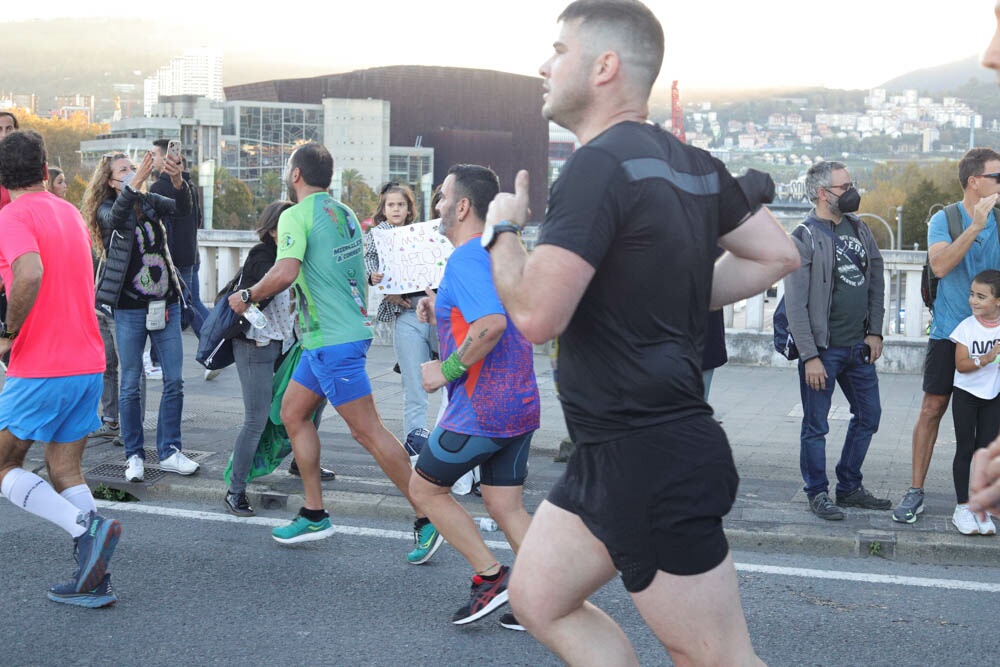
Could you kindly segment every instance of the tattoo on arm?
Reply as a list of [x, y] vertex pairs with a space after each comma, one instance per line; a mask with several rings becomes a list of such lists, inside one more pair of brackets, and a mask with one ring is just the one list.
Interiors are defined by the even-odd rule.
[[461, 360], [465, 353], [471, 345], [472, 341], [471, 337], [467, 337], [457, 351], [458, 359]]

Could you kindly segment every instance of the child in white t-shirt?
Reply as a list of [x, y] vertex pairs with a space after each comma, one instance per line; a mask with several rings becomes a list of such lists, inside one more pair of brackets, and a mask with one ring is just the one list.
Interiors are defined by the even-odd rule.
[[970, 289], [969, 302], [973, 314], [961, 322], [950, 335], [950, 339], [956, 344], [954, 386], [952, 409], [956, 439], [956, 451], [953, 463], [953, 476], [958, 504], [953, 512], [952, 522], [962, 534], [996, 535], [996, 528], [987, 513], [985, 521], [981, 521], [968, 508], [970, 467], [975, 450], [987, 446], [1000, 432], [1000, 306], [1000, 271], [989, 269], [976, 274]]

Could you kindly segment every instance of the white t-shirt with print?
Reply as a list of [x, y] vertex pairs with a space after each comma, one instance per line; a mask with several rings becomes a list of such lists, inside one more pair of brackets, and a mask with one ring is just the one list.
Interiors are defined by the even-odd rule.
[[[950, 339], [957, 344], [965, 345], [969, 351], [970, 357], [985, 355], [1000, 338], [1000, 327], [985, 327], [973, 315], [962, 321], [950, 335]], [[954, 386], [981, 398], [989, 400], [1000, 394], [1000, 356], [996, 361], [984, 365], [984, 367], [968, 373], [962, 373], [956, 370], [954, 376]]]

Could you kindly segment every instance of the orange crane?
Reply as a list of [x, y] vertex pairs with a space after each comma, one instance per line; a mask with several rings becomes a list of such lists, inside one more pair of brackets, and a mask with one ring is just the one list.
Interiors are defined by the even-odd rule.
[[680, 94], [677, 80], [673, 80], [671, 92], [672, 130], [672, 134], [686, 144], [686, 136], [684, 128], [683, 113], [680, 100]]

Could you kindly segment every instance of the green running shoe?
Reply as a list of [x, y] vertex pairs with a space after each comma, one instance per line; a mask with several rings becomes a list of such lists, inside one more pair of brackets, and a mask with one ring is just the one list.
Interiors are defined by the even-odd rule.
[[302, 542], [322, 540], [333, 535], [334, 530], [328, 516], [317, 522], [313, 522], [298, 514], [292, 522], [285, 526], [275, 528], [271, 531], [273, 539], [282, 544], [293, 544]]
[[444, 540], [442, 536], [432, 523], [426, 523], [422, 526], [418, 528], [415, 521], [414, 530], [414, 541], [416, 545], [414, 549], [406, 555], [408, 562], [415, 565], [419, 565], [428, 561], [440, 547]]

